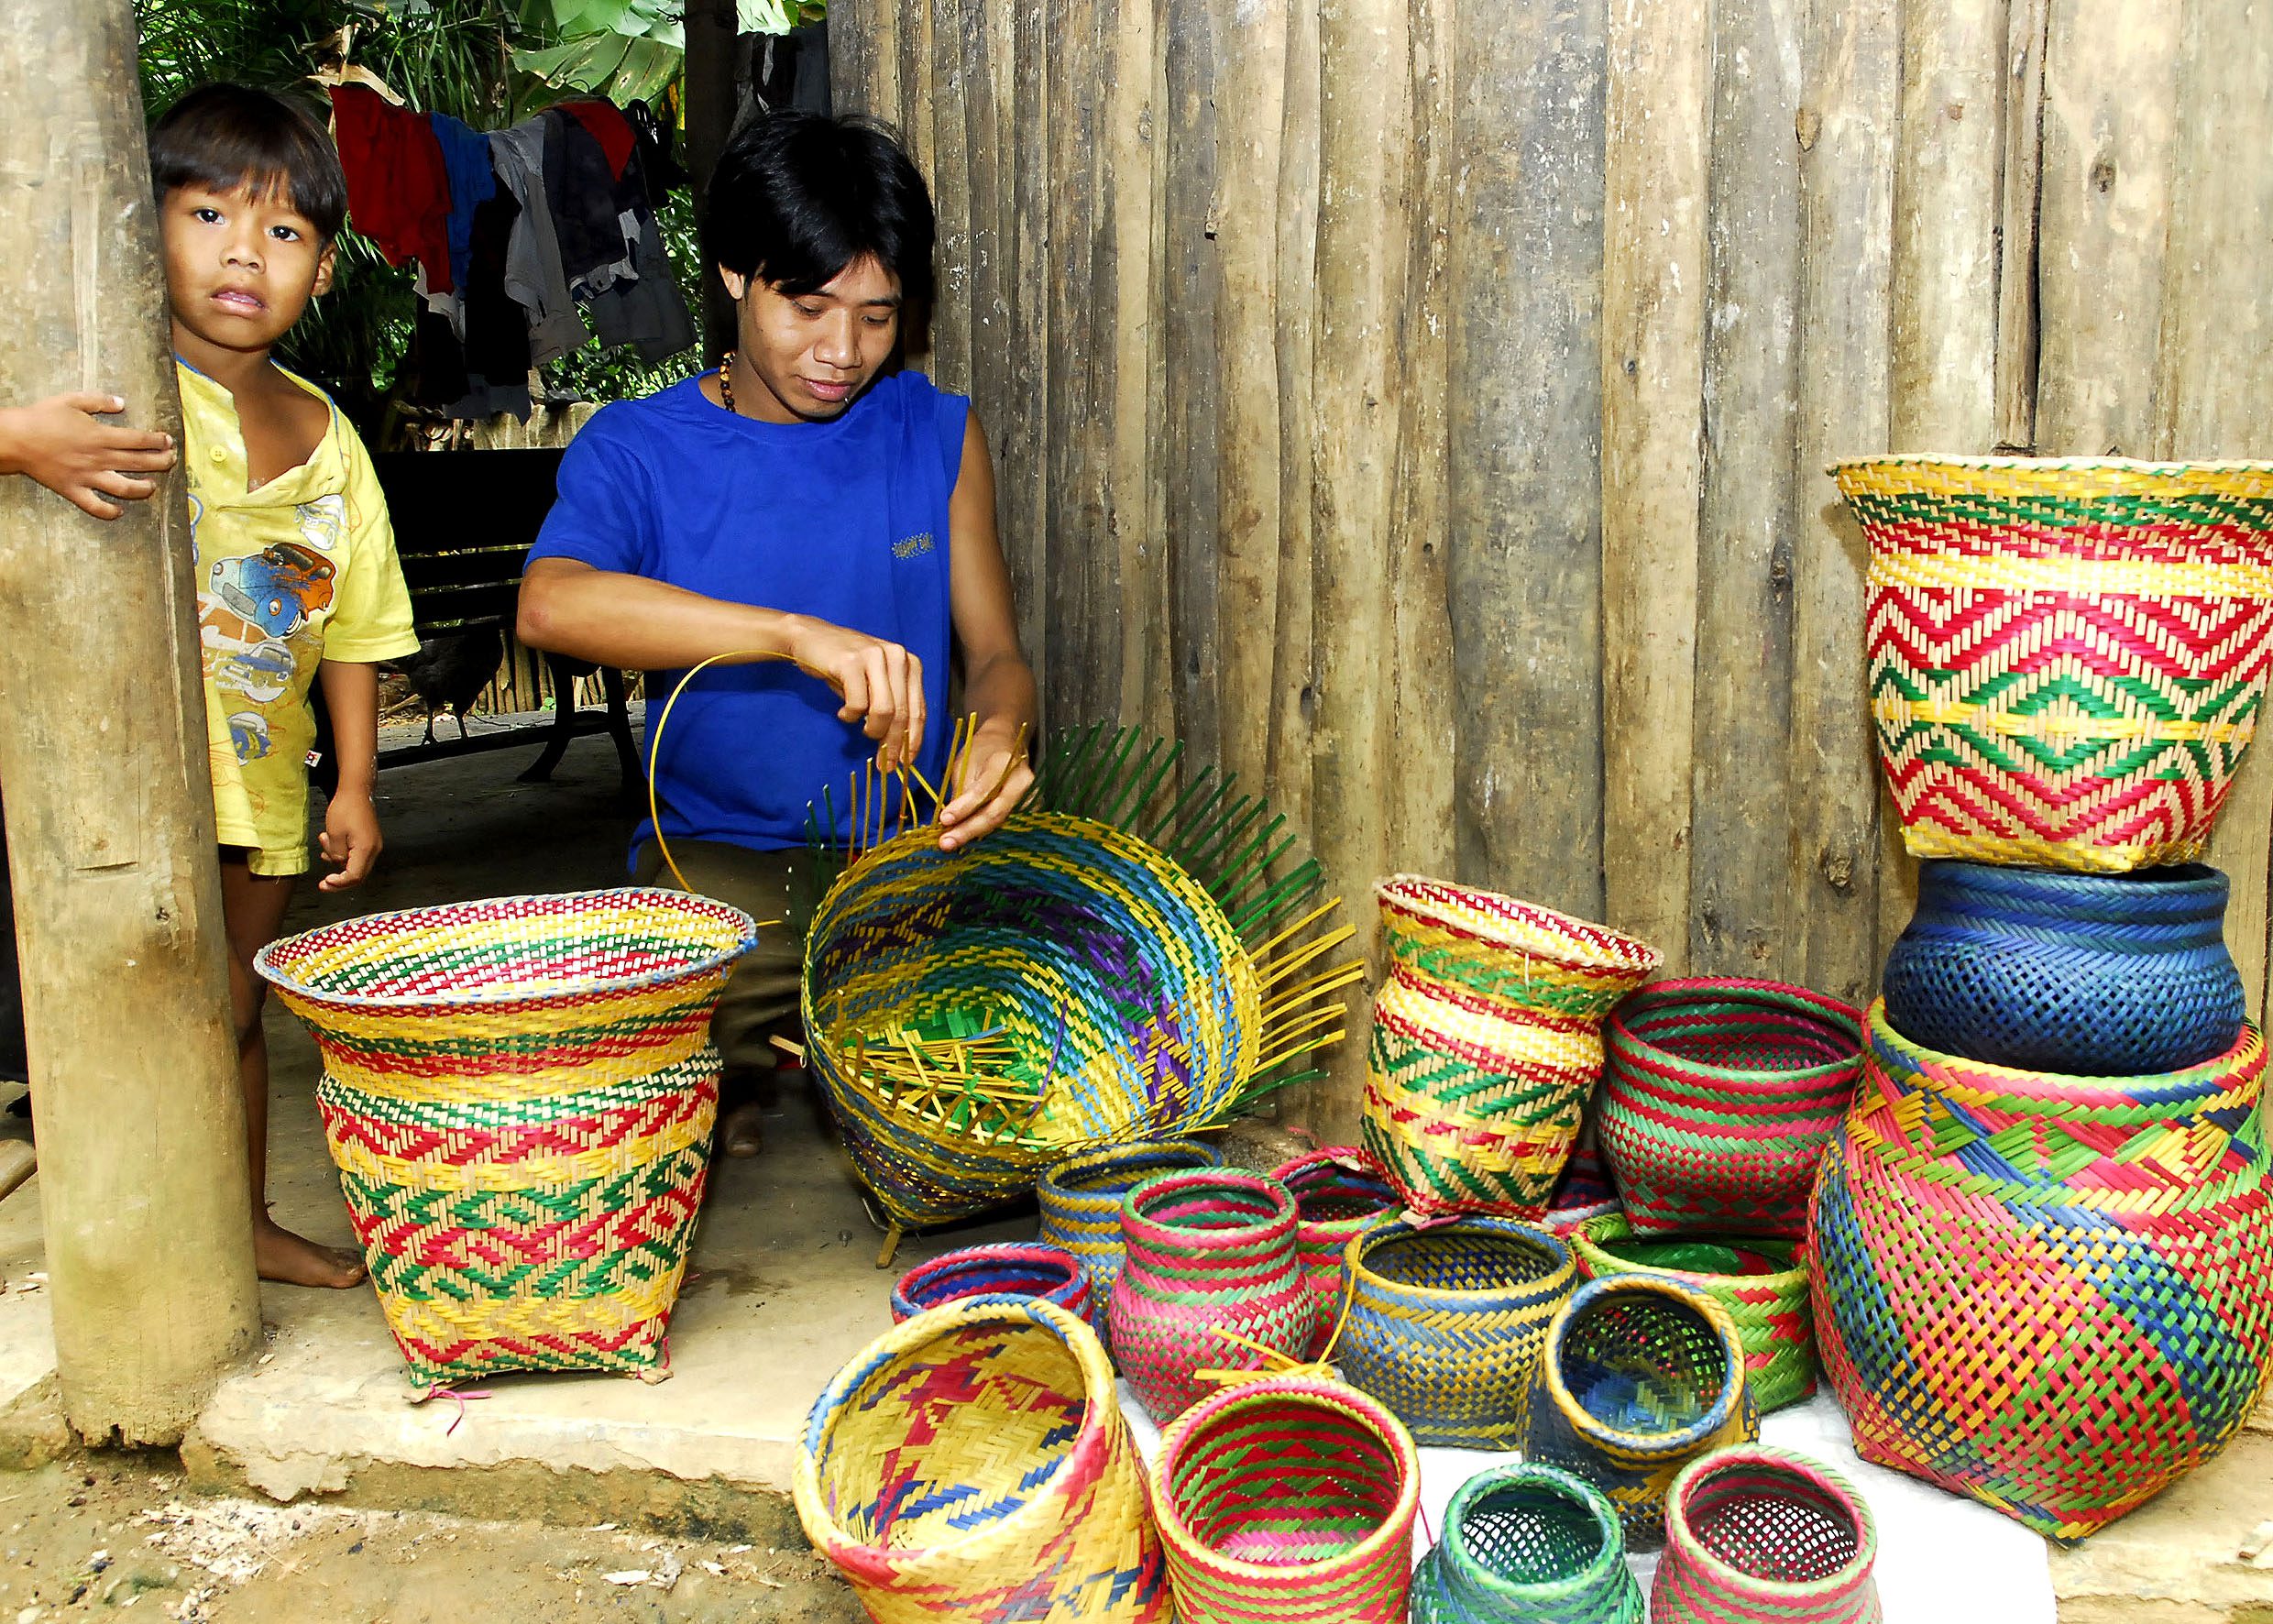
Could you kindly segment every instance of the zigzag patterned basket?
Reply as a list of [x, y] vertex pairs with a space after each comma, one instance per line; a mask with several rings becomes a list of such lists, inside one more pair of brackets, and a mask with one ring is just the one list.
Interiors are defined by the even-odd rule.
[[2257, 724], [2273, 645], [2273, 464], [1905, 456], [1845, 461], [1830, 470], [1872, 546], [1867, 597], [1869, 679], [1883, 761], [1911, 854], [2102, 872], [2187, 861], [2199, 854]]
[[614, 1370], [660, 1378], [668, 1324], [704, 1185], [720, 1065], [707, 1036], [710, 1014], [731, 965], [755, 938], [752, 920], [726, 905], [673, 891], [629, 889], [454, 905], [351, 919], [265, 947], [254, 965], [313, 1033], [325, 1067], [317, 1102], [354, 1223], [390, 1329], [421, 1388], [510, 1370]]

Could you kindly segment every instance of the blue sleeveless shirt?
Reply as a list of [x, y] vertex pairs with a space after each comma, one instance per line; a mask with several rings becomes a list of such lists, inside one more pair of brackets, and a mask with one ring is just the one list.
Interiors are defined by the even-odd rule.
[[[947, 705], [950, 626], [949, 503], [960, 469], [969, 400], [937, 390], [921, 373], [882, 378], [836, 421], [780, 425], [731, 414], [706, 398], [692, 379], [642, 401], [607, 405], [574, 438], [560, 465], [557, 499], [530, 554], [660, 580], [708, 597], [807, 615], [900, 643], [922, 660], [928, 726], [919, 764], [927, 780], [939, 784], [951, 724]], [[784, 661], [712, 666], [692, 680], [672, 711], [659, 763], [653, 759], [653, 727], [682, 672], [650, 674], [647, 741], [667, 835], [771, 850], [804, 844], [808, 813], [839, 839], [850, 829], [849, 783], [876, 748], [858, 726], [836, 719], [841, 700], [827, 685]], [[642, 820], [634, 847], [651, 833]]]

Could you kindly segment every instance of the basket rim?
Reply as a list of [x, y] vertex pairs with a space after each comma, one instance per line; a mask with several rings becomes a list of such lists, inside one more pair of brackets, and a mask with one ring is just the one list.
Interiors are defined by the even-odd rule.
[[[1349, 1238], [1343, 1252], [1353, 1296], [1362, 1282], [1405, 1300], [1433, 1302], [1445, 1308], [1474, 1311], [1482, 1300], [1498, 1298], [1510, 1291], [1552, 1296], [1577, 1278], [1576, 1260], [1571, 1246], [1563, 1236], [1524, 1221], [1487, 1214], [1463, 1214], [1443, 1222], [1416, 1224], [1402, 1217], [1378, 1220]], [[1535, 1280], [1486, 1289], [1413, 1285], [1389, 1279], [1368, 1267], [1370, 1252], [1388, 1243], [1464, 1233], [1505, 1237], [1534, 1244], [1554, 1266]]]
[[[1719, 1435], [1734, 1417], [1748, 1387], [1749, 1375], [1742, 1341], [1725, 1308], [1708, 1292], [1673, 1278], [1626, 1272], [1583, 1284], [1558, 1308], [1547, 1329], [1540, 1362], [1541, 1378], [1567, 1424], [1604, 1437], [1630, 1454], [1645, 1458], [1663, 1455]], [[1698, 1313], [1720, 1338], [1730, 1375], [1708, 1410], [1676, 1432], [1645, 1433], [1620, 1428], [1601, 1420], [1579, 1403], [1564, 1378], [1560, 1355], [1565, 1339], [1582, 1311], [1604, 1298], [1627, 1291], [1671, 1295]]]
[[[1445, 1505], [1437, 1549], [1451, 1548], [1468, 1561], [1475, 1571], [1463, 1575], [1465, 1580], [1496, 1599], [1518, 1602], [1540, 1599], [1543, 1592], [1580, 1591], [1598, 1583], [1625, 1561], [1625, 1534], [1618, 1510], [1601, 1490], [1569, 1470], [1548, 1463], [1525, 1460], [1486, 1468], [1464, 1480]], [[1486, 1568], [1455, 1542], [1475, 1502], [1500, 1487], [1528, 1482], [1543, 1482], [1585, 1507], [1602, 1533], [1601, 1546], [1582, 1570], [1562, 1578], [1541, 1581], [1512, 1580]]]
[[[1456, 935], [1491, 947], [1546, 960], [1576, 971], [1646, 976], [1663, 966], [1663, 955], [1653, 946], [1626, 932], [1508, 894], [1412, 872], [1400, 872], [1377, 882], [1373, 891], [1378, 905], [1408, 914]], [[1452, 892], [1473, 900], [1508, 928], [1488, 934], [1448, 916], [1427, 892]], [[1552, 940], [1553, 951], [1541, 948]]]
[[1038, 1240], [982, 1243], [953, 1248], [914, 1265], [898, 1276], [893, 1287], [894, 1306], [906, 1305], [911, 1311], [921, 1311], [909, 1290], [928, 1289], [939, 1276], [994, 1261], [1025, 1261], [1034, 1265], [1038, 1273], [1047, 1268], [1061, 1276], [1046, 1291], [1022, 1292], [996, 1291], [971, 1295], [1031, 1295], [1049, 1300], [1086, 1284], [1086, 1270], [1071, 1253], [1054, 1244]]
[[[814, 1401], [798, 1443], [792, 1488], [795, 1506], [812, 1542], [826, 1554], [847, 1549], [893, 1557], [899, 1573], [918, 1572], [928, 1562], [958, 1559], [1041, 1516], [1044, 1505], [1060, 1496], [1082, 1454], [1116, 1424], [1126, 1428], [1115, 1394], [1115, 1375], [1102, 1344], [1082, 1317], [1043, 1299], [994, 1296], [963, 1299], [920, 1311], [880, 1336], [838, 1371]], [[1078, 1429], [1049, 1472], [1031, 1487], [1024, 1503], [1008, 1516], [973, 1529], [959, 1539], [917, 1548], [867, 1544], [851, 1536], [826, 1503], [820, 1487], [818, 1449], [831, 1421], [860, 1385], [892, 1362], [945, 1333], [991, 1323], [1053, 1334], [1073, 1357], [1082, 1376], [1083, 1411]]]
[[[1270, 1175], [1221, 1165], [1216, 1167], [1160, 1171], [1143, 1179], [1121, 1198], [1122, 1234], [1128, 1242], [1157, 1245], [1174, 1241], [1235, 1247], [1262, 1241], [1283, 1230], [1291, 1245], [1300, 1216], [1292, 1192]], [[1271, 1201], [1271, 1213], [1238, 1223], [1191, 1228], [1165, 1223], [1141, 1209], [1139, 1203], [1157, 1195], [1173, 1195], [1184, 1188], [1213, 1184], [1261, 1195]]]
[[[1859, 1070], [1868, 1038], [1863, 1011], [1837, 999], [1792, 983], [1731, 978], [1693, 977], [1660, 980], [1635, 990], [1612, 1009], [1605, 1024], [1606, 1050], [1613, 1058], [1623, 1052], [1647, 1059], [1661, 1069], [1720, 1083], [1776, 1088], [1831, 1080], [1845, 1070]], [[1752, 1001], [1764, 1016], [1806, 1023], [1853, 1046], [1842, 1058], [1789, 1069], [1737, 1068], [1696, 1059], [1635, 1033], [1630, 1020], [1637, 1015], [1654, 1015], [1686, 1004], [1714, 1002], [1747, 1003], [1747, 994], [1765, 995]]]
[[2239, 472], [2273, 474], [2273, 461], [2256, 459], [2180, 459], [2168, 460], [2080, 455], [2042, 457], [2011, 455], [1978, 455], [1927, 453], [1884, 453], [1839, 457], [1826, 466], [1826, 474], [1835, 477], [1844, 469], [1894, 466], [1948, 466], [1995, 471], [2018, 469], [2059, 471], [2092, 470], [2134, 474], [2229, 473]]
[[[1200, 1557], [1214, 1571], [1234, 1578], [1267, 1581], [1300, 1572], [1302, 1567], [1359, 1568], [1373, 1561], [1400, 1538], [1410, 1542], [1420, 1503], [1420, 1465], [1417, 1446], [1406, 1426], [1378, 1399], [1345, 1383], [1310, 1377], [1279, 1376], [1234, 1385], [1197, 1400], [1166, 1428], [1149, 1477], [1153, 1510], [1164, 1541], [1181, 1558]], [[1351, 1548], [1322, 1562], [1295, 1565], [1257, 1563], [1226, 1553], [1199, 1539], [1169, 1490], [1169, 1475], [1191, 1431], [1223, 1412], [1273, 1399], [1339, 1409], [1377, 1430], [1395, 1457], [1400, 1477], [1398, 1499], [1381, 1523]]]
[[[1592, 1265], [1595, 1256], [1607, 1259], [1605, 1274], [1639, 1274], [1664, 1278], [1707, 1291], [1741, 1285], [1755, 1289], [1773, 1289], [1781, 1293], [1806, 1290], [1808, 1276], [1802, 1243], [1795, 1243], [1795, 1261], [1790, 1268], [1757, 1274], [1724, 1275], [1638, 1262], [1608, 1251], [1604, 1242], [1623, 1239], [1717, 1239], [1711, 1236], [1643, 1236], [1633, 1231], [1630, 1218], [1621, 1211], [1594, 1216], [1575, 1224], [1567, 1234], [1573, 1251]], [[1780, 1237], [1737, 1236], [1730, 1241], [1773, 1239]], [[1600, 1233], [1615, 1225], [1619, 1234]]]
[[1916, 1043], [1892, 1026], [1883, 993], [1869, 1006], [1865, 1059], [1876, 1058], [1883, 1044], [1909, 1070], [1957, 1075], [2015, 1096], [2089, 1102], [2092, 1096], [2134, 1094], [2152, 1091], [2184, 1093], [2194, 1086], [2240, 1075], [2255, 1060], [2262, 1070], [2266, 1048], [2260, 1025], [2246, 1017], [2235, 1043], [2219, 1054], [2188, 1068], [2161, 1072], [2098, 1076], [2008, 1067], [1945, 1053]]
[[450, 915], [521, 904], [590, 904], [603, 899], [619, 904], [636, 898], [643, 905], [655, 905], [730, 924], [738, 931], [735, 945], [670, 968], [599, 982], [597, 989], [612, 994], [646, 991], [709, 974], [741, 959], [757, 942], [757, 921], [739, 908], [699, 894], [651, 886], [625, 886], [562, 893], [517, 894], [389, 910], [330, 923], [269, 943], [255, 953], [254, 972], [286, 994], [337, 1009], [413, 1011], [445, 1007], [458, 1009], [551, 1002], [566, 995], [565, 988], [495, 987], [410, 993], [370, 993], [339, 991], [313, 984], [279, 962], [286, 951], [353, 927], [364, 929], [422, 917], [440, 922]]
[[[1193, 1170], [1224, 1166], [1216, 1147], [1196, 1137], [1136, 1140], [1081, 1150], [1053, 1161], [1037, 1179], [1037, 1198], [1046, 1194], [1053, 1202], [1071, 1202], [1085, 1198], [1103, 1202], [1108, 1199], [1115, 1207], [1136, 1185], [1167, 1171]], [[1106, 1191], [1082, 1185], [1067, 1185], [1059, 1181], [1058, 1174], [1070, 1167], [1084, 1172], [1095, 1168], [1102, 1171], [1116, 1159], [1137, 1154], [1155, 1155], [1167, 1151], [1180, 1155], [1200, 1152], [1209, 1158], [1190, 1169], [1156, 1169], [1140, 1175], [1126, 1188]]]
[[[1759, 1443], [1746, 1443], [1711, 1451], [1686, 1465], [1676, 1476], [1666, 1496], [1667, 1553], [1679, 1549], [1681, 1560], [1695, 1564], [1725, 1585], [1767, 1597], [1795, 1600], [1838, 1594], [1869, 1581], [1878, 1553], [1878, 1531], [1867, 1500], [1840, 1472], [1797, 1451]], [[1808, 1481], [1847, 1508], [1857, 1533], [1857, 1552], [1836, 1573], [1820, 1579], [1802, 1581], [1777, 1580], [1754, 1575], [1726, 1562], [1707, 1547], [1688, 1523], [1688, 1502], [1700, 1479], [1729, 1466], [1770, 1467]]]

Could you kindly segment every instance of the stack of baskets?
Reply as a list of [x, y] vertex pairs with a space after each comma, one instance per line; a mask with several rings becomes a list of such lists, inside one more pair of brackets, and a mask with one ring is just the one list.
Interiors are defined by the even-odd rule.
[[1900, 456], [1843, 464], [1833, 472], [1870, 540], [1869, 675], [1883, 762], [1911, 853], [1923, 859], [1916, 915], [1891, 954], [1870, 1021], [1865, 1078], [1814, 1193], [1815, 1300], [1826, 1366], [1864, 1455], [1980, 1498], [2063, 1542], [2091, 1534], [2221, 1450], [2250, 1413], [2273, 1355], [2273, 1223], [2258, 1092], [2265, 1054], [2223, 936], [2225, 877], [2195, 862], [2254, 730], [2273, 645], [2273, 465], [2181, 465]]

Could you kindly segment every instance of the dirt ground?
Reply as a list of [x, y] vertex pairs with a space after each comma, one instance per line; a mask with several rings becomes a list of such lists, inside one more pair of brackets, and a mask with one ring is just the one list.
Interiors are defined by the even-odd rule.
[[235, 1624], [512, 1624], [526, 1620], [635, 1624], [857, 1624], [863, 1613], [826, 1563], [810, 1553], [656, 1537], [607, 1524], [568, 1531], [532, 1522], [489, 1522], [429, 1514], [191, 1496], [173, 1456], [103, 1454], [73, 1457], [29, 1471], [0, 1474], [0, 1624], [116, 1617]]

